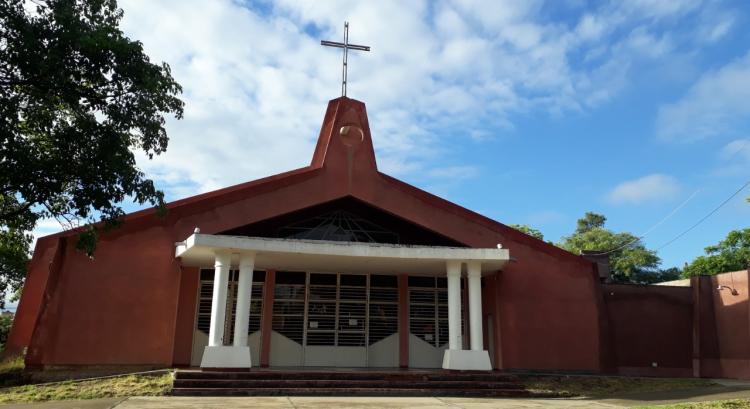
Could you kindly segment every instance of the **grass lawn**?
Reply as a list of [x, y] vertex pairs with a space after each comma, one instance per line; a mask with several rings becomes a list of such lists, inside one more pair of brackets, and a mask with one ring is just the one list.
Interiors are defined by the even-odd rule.
[[[125, 375], [86, 380], [68, 380], [59, 382], [39, 384], [28, 384], [29, 378], [23, 372], [23, 359], [19, 359], [0, 363], [0, 403], [17, 403], [75, 399], [86, 399], [140, 396], [160, 396], [169, 394], [172, 386], [173, 376], [171, 372]], [[531, 391], [551, 396], [562, 397], [588, 397], [592, 398], [613, 397], [624, 394], [677, 390], [711, 386], [716, 384], [708, 380], [685, 378], [678, 379], [660, 378], [639, 378], [598, 376], [532, 375], [519, 375], [520, 381]], [[710, 408], [750, 408], [750, 400], [728, 400], [711, 402], [653, 407], [675, 409]]]
[[0, 362], [0, 388], [10, 386], [19, 385], [25, 383], [27, 377], [23, 374], [24, 366], [24, 362], [22, 358], [18, 358]]
[[597, 398], [612, 397], [618, 394], [623, 394], [664, 391], [686, 389], [716, 385], [711, 380], [688, 378], [645, 378], [623, 377], [585, 376], [562, 376], [522, 376], [521, 380], [530, 391], [564, 397], [584, 397]]
[[23, 358], [18, 358], [0, 363], [0, 403], [18, 403], [73, 399], [88, 399], [135, 396], [158, 396], [168, 394], [172, 387], [173, 376], [171, 372], [158, 372], [150, 374], [141, 374], [114, 376], [87, 380], [69, 380], [58, 382], [35, 384], [29, 383], [30, 377], [23, 372], [24, 368]]
[[20, 358], [15, 360], [7, 361], [0, 363], [0, 403], [18, 403], [73, 399], [87, 399], [134, 396], [154, 396], [165, 395], [172, 389], [172, 372], [149, 374], [126, 375], [87, 380], [73, 380], [41, 384], [24, 384], [29, 380], [23, 373], [24, 361]]
[[34, 384], [0, 389], [0, 403], [16, 403], [74, 399], [88, 399], [135, 396], [158, 396], [167, 394], [172, 386], [172, 374], [168, 373], [149, 375], [129, 375], [106, 378], [102, 379], [66, 381], [47, 384]]
[[750, 400], [746, 399], [733, 399], [731, 400], [724, 400], [704, 402], [688, 403], [683, 403], [667, 405], [643, 406], [638, 407], [638, 409], [713, 409], [750, 409]]

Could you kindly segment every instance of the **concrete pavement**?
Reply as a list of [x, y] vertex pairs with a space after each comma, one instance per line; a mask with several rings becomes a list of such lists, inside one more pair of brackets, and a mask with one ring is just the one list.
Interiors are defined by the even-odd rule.
[[745, 382], [730, 382], [717, 386], [675, 391], [642, 393], [620, 396], [607, 399], [508, 399], [484, 398], [408, 397], [141, 397], [102, 399], [79, 401], [60, 401], [30, 404], [0, 405], [0, 409], [166, 409], [262, 408], [307, 409], [381, 408], [386, 409], [409, 408], [425, 409], [431, 408], [474, 409], [509, 408], [619, 408], [646, 405], [656, 405], [690, 401], [692, 402], [731, 399], [750, 399], [750, 385]]
[[621, 407], [596, 401], [578, 400], [538, 399], [499, 399], [408, 397], [196, 397], [135, 397], [126, 399], [102, 399], [87, 401], [62, 401], [37, 404], [25, 404], [0, 406], [4, 409], [170, 409], [217, 409], [221, 408], [252, 409], [270, 408], [281, 409], [352, 409], [367, 408], [390, 409], [413, 408], [420, 409], [443, 408], [462, 409], [519, 408], [612, 408]]
[[684, 390], [680, 390], [653, 392], [647, 392], [635, 394], [624, 394], [608, 399], [600, 400], [603, 402], [624, 407], [651, 405], [662, 405], [685, 402], [700, 402], [733, 399], [750, 399], [750, 391], [747, 382], [743, 382], [728, 386], [716, 386]]

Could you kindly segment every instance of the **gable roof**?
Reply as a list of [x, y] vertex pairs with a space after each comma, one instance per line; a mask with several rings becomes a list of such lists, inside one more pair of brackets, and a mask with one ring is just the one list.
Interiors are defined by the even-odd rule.
[[[581, 257], [525, 234], [512, 228], [378, 171], [365, 104], [346, 97], [340, 97], [330, 101], [322, 124], [318, 140], [309, 166], [170, 202], [166, 206], [170, 218], [174, 219], [187, 214], [232, 203], [248, 197], [274, 191], [318, 178], [323, 178], [321, 183], [329, 200], [351, 196], [426, 228], [444, 234], [428, 221], [413, 221], [414, 215], [404, 215], [398, 202], [406, 198], [419, 201], [432, 208], [445, 212], [499, 234], [509, 240], [555, 256], [590, 263]], [[157, 213], [153, 207], [128, 214], [123, 218], [126, 223], [143, 223], [147, 216], [153, 216]], [[388, 191], [388, 195], [404, 195], [390, 200], [391, 208], [387, 209], [377, 201], [385, 202], [383, 195], [378, 189]], [[76, 229], [45, 236], [43, 240], [75, 234], [81, 229]], [[311, 199], [303, 208], [322, 203]]]

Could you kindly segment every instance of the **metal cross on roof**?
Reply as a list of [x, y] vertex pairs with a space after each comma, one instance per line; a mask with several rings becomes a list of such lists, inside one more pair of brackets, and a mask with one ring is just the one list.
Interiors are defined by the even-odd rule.
[[349, 49], [363, 51], [370, 51], [370, 47], [366, 46], [351, 44], [348, 43], [348, 29], [349, 25], [348, 22], [345, 22], [345, 26], [344, 41], [343, 43], [324, 40], [321, 40], [321, 45], [326, 46], [335, 47], [344, 49], [343, 58], [342, 83], [342, 96], [346, 96], [347, 90], [347, 65], [348, 51]]

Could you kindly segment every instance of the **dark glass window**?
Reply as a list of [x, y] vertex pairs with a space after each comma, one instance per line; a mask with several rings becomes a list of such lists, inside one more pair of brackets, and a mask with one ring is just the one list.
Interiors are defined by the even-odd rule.
[[297, 272], [279, 271], [276, 273], [275, 280], [276, 284], [305, 284], [306, 277], [306, 273], [302, 272]]
[[371, 275], [370, 279], [371, 281], [371, 287], [392, 288], [398, 288], [398, 281], [397, 276], [393, 275]]

